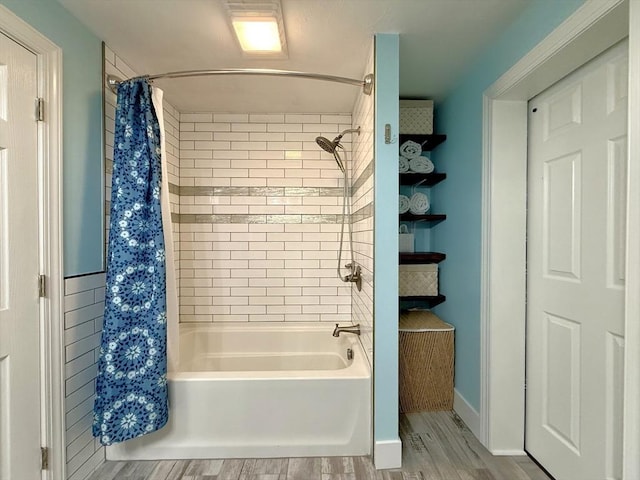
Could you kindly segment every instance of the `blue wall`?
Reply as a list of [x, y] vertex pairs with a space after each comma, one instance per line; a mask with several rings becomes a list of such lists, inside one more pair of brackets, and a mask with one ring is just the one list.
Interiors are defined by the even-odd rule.
[[398, 226], [398, 194], [397, 167], [398, 147], [397, 142], [386, 144], [384, 140], [385, 124], [390, 124], [392, 134], [397, 135], [399, 123], [399, 38], [397, 34], [376, 34], [375, 39], [375, 72], [374, 107], [375, 113], [374, 126], [375, 130], [374, 189], [374, 316], [374, 434], [376, 442], [399, 441], [398, 424], [398, 259], [398, 237], [396, 233]]
[[55, 0], [0, 0], [1, 3], [36, 29], [63, 50], [63, 159], [64, 273], [65, 277], [101, 271], [103, 258], [103, 204], [102, 133], [102, 64], [101, 41]]
[[447, 220], [432, 229], [431, 235], [432, 249], [447, 253], [447, 258], [440, 269], [440, 288], [448, 300], [435, 309], [438, 315], [456, 327], [456, 352], [455, 373], [457, 390], [475, 409], [480, 408], [480, 303], [482, 136], [483, 93], [488, 87], [582, 4], [583, 0], [535, 0], [494, 43], [488, 47], [459, 83], [436, 110], [436, 131], [447, 134], [447, 141], [433, 152], [432, 157], [438, 169], [447, 173], [447, 179], [432, 190], [432, 204], [447, 215]]

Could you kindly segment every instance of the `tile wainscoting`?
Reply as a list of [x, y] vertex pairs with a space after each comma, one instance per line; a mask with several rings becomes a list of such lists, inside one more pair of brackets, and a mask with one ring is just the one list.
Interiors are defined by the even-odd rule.
[[95, 383], [101, 338], [104, 308], [105, 284], [105, 273], [95, 274], [65, 279], [64, 317], [65, 371], [65, 411], [67, 480], [85, 480], [105, 459], [104, 449], [92, 435], [93, 407], [95, 395]]

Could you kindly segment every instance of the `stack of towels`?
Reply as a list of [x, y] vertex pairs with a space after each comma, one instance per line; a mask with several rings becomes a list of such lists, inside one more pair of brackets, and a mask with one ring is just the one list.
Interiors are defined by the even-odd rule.
[[415, 192], [409, 197], [405, 195], [399, 195], [399, 213], [402, 214], [409, 212], [415, 215], [421, 215], [426, 213], [430, 209], [430, 204], [427, 196], [423, 193], [419, 192]]
[[[412, 172], [429, 174], [434, 171], [434, 166], [430, 159], [422, 156], [422, 145], [410, 140], [403, 143], [400, 148], [399, 163], [399, 169], [400, 173]], [[409, 197], [404, 195], [399, 195], [399, 213], [402, 214], [408, 212], [417, 215], [425, 214], [429, 210], [430, 206], [428, 198], [424, 193], [416, 192]]]
[[402, 173], [410, 172], [423, 173], [430, 173], [434, 171], [434, 166], [430, 159], [422, 156], [422, 149], [421, 145], [413, 141], [409, 140], [402, 144], [400, 148], [399, 165], [399, 172]]

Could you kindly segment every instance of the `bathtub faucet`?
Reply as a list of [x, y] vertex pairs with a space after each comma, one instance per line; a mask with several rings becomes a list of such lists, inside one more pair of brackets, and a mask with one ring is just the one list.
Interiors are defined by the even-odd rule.
[[336, 326], [333, 332], [333, 336], [338, 338], [341, 332], [348, 333], [350, 333], [359, 335], [361, 334], [360, 330], [360, 326], [361, 325], [357, 324], [353, 326], [344, 327], [340, 327], [338, 323], [336, 323]]

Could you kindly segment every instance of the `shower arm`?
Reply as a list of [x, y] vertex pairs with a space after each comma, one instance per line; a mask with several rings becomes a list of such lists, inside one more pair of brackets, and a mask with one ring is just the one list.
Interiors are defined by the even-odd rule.
[[[169, 72], [158, 74], [138, 76], [133, 78], [145, 78], [151, 81], [156, 79], [167, 78], [179, 78], [209, 76], [230, 75], [243, 75], [276, 76], [303, 78], [347, 84], [362, 87], [364, 94], [371, 95], [373, 88], [373, 83], [374, 79], [373, 74], [366, 75], [363, 80], [337, 76], [305, 72], [270, 69], [219, 69], [215, 70], [190, 70]], [[123, 80], [114, 75], [107, 74], [107, 84], [111, 91], [116, 93], [117, 87]]]

